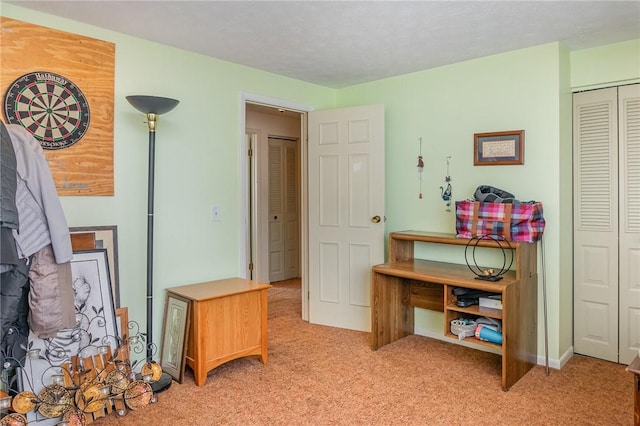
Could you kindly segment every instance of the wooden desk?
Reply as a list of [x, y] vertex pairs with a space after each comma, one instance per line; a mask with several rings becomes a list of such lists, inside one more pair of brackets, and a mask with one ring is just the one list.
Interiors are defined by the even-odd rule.
[[194, 372], [195, 383], [199, 386], [204, 386], [208, 372], [225, 362], [247, 356], [258, 355], [265, 365], [268, 360], [267, 333], [267, 291], [271, 285], [238, 278], [220, 280], [170, 288], [166, 292], [189, 299], [191, 304], [191, 314], [187, 347], [187, 358], [186, 363]]
[[640, 355], [637, 355], [631, 363], [627, 368], [627, 370], [635, 375], [634, 390], [634, 426], [640, 426]]
[[[372, 346], [374, 350], [414, 332], [414, 307], [444, 312], [444, 336], [456, 342], [459, 338], [450, 332], [450, 322], [461, 317], [474, 319], [484, 316], [502, 321], [503, 344], [499, 345], [469, 337], [464, 341], [478, 348], [488, 348], [502, 355], [502, 389], [506, 391], [535, 365], [537, 357], [537, 260], [535, 243], [512, 242], [515, 270], [507, 272], [500, 281], [493, 282], [474, 279], [475, 275], [466, 265], [432, 261], [414, 258], [414, 243], [422, 243], [466, 246], [469, 240], [455, 238], [455, 235], [410, 231], [390, 233], [389, 238], [389, 263], [373, 266], [372, 282]], [[465, 307], [458, 307], [452, 290], [456, 287], [460, 287], [491, 292], [502, 295], [503, 310], [480, 308], [476, 305]], [[491, 239], [478, 242], [478, 247], [499, 248]], [[464, 262], [464, 253], [460, 259]]]

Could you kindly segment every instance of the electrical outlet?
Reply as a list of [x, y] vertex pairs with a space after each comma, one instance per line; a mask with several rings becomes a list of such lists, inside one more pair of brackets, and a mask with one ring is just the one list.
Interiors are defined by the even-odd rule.
[[215, 222], [218, 222], [222, 220], [222, 216], [221, 207], [220, 205], [215, 204], [212, 206], [211, 213], [211, 220]]

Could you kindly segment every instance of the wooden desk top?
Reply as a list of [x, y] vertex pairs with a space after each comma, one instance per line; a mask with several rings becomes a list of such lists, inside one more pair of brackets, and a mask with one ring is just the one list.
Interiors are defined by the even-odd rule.
[[465, 265], [419, 259], [414, 259], [405, 261], [388, 263], [373, 266], [372, 270], [378, 273], [410, 279], [429, 282], [438, 284], [457, 285], [474, 289], [496, 292], [502, 292], [506, 286], [512, 285], [517, 282], [514, 271], [508, 271], [503, 275], [504, 279], [495, 282], [478, 280], [474, 279], [474, 273]]
[[482, 238], [475, 240], [464, 238], [457, 238], [456, 234], [409, 230], [403, 231], [394, 231], [389, 234], [390, 238], [401, 240], [406, 240], [418, 242], [437, 243], [460, 245], [466, 245], [471, 243], [471, 246], [488, 247], [501, 247], [505, 249], [510, 248], [515, 249], [522, 245], [533, 244], [519, 241], [509, 241], [497, 239], [495, 240], [490, 237]]
[[223, 297], [236, 294], [267, 289], [273, 286], [267, 284], [240, 278], [231, 278], [219, 280], [167, 288], [167, 291], [187, 298], [196, 301], [200, 301]]

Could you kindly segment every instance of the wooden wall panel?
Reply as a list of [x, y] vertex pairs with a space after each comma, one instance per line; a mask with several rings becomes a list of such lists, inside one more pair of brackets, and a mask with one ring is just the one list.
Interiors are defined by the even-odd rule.
[[26, 74], [37, 71], [47, 71], [64, 76], [74, 83], [84, 94], [88, 101], [90, 110], [90, 121], [88, 130], [78, 142], [69, 147], [45, 152], [59, 195], [114, 195], [113, 162], [113, 117], [115, 44], [35, 25], [0, 16], [0, 88], [2, 95], [2, 113], [6, 122], [4, 103], [5, 94], [14, 81]]

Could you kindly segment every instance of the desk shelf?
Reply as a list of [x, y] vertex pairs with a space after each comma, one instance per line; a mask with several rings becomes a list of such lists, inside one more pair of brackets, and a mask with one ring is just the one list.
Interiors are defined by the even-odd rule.
[[[502, 350], [502, 346], [494, 343], [479, 340], [474, 337], [467, 337], [462, 340], [475, 346], [484, 347], [492, 349], [492, 352], [499, 352]], [[445, 337], [456, 341], [460, 341], [457, 335], [450, 332], [445, 333]]]
[[[502, 321], [503, 344], [499, 345], [466, 337], [465, 342], [480, 349], [489, 349], [502, 355], [502, 389], [506, 391], [534, 365], [537, 358], [537, 254], [535, 243], [512, 242], [515, 269], [507, 272], [501, 280], [494, 282], [475, 279], [475, 274], [465, 265], [414, 258], [414, 243], [443, 244], [465, 246], [469, 243], [469, 239], [457, 239], [455, 235], [414, 231], [404, 231], [389, 234], [389, 262], [372, 267], [372, 346], [374, 350], [414, 332], [414, 307], [444, 312], [443, 336], [458, 341], [458, 337], [450, 332], [450, 321], [461, 317], [473, 319], [484, 316]], [[503, 310], [476, 306], [458, 307], [453, 291], [455, 287], [486, 291], [501, 295]], [[502, 248], [494, 240], [480, 240], [477, 246], [498, 249]]]

